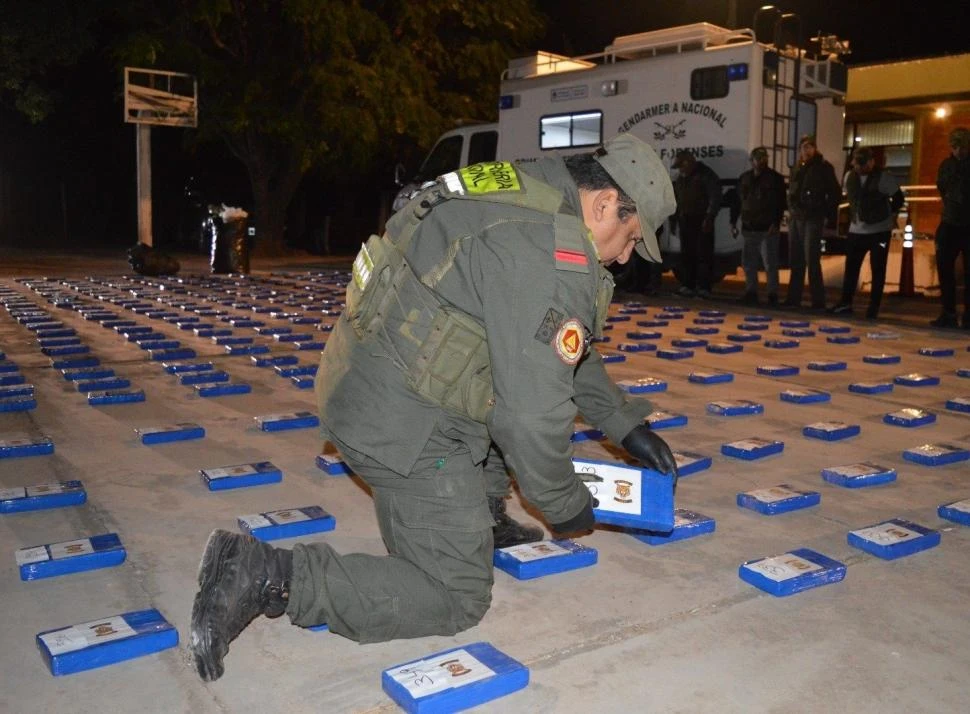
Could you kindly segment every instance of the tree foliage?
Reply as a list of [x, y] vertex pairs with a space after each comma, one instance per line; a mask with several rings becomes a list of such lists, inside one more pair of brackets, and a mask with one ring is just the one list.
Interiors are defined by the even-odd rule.
[[303, 175], [314, 166], [328, 179], [347, 179], [363, 174], [379, 153], [391, 153], [408, 143], [426, 146], [443, 130], [464, 119], [490, 118], [495, 110], [499, 77], [508, 59], [528, 44], [543, 28], [532, 0], [507, 0], [502, 3], [472, 3], [447, 0], [140, 0], [126, 4], [121, 25], [137, 29], [126, 36], [117, 55], [126, 64], [193, 73], [199, 78], [200, 112], [199, 139], [221, 138], [246, 167], [252, 184], [258, 233], [281, 248], [285, 211]]

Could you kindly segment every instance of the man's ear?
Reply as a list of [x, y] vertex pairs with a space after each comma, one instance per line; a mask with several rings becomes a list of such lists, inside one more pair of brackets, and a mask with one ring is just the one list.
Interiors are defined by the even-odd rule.
[[619, 197], [618, 190], [611, 188], [605, 188], [598, 191], [595, 196], [593, 206], [596, 220], [601, 221], [608, 217], [611, 213], [612, 207], [616, 205]]

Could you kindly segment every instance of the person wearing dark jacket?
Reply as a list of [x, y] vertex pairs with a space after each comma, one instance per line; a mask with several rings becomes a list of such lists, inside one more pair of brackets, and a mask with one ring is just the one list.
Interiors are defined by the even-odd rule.
[[741, 302], [750, 305], [758, 305], [758, 272], [760, 262], [764, 263], [766, 274], [768, 303], [773, 306], [778, 303], [779, 229], [786, 207], [785, 184], [784, 179], [779, 173], [768, 166], [768, 152], [766, 147], [755, 147], [750, 156], [752, 168], [740, 175], [736, 197], [731, 209], [732, 234], [737, 235], [737, 219], [740, 212], [743, 241], [742, 260], [745, 277], [745, 291]]
[[687, 297], [698, 296], [704, 298], [710, 297], [714, 258], [714, 222], [720, 207], [722, 197], [719, 177], [710, 167], [699, 161], [687, 150], [678, 150], [672, 167], [680, 171], [673, 184], [677, 205], [677, 210], [671, 222], [672, 228], [679, 234], [681, 247], [678, 279], [683, 283], [677, 294]]
[[959, 127], [951, 132], [949, 139], [952, 155], [944, 159], [938, 169], [937, 186], [943, 200], [943, 212], [936, 236], [936, 257], [941, 289], [942, 314], [930, 323], [935, 327], [957, 327], [955, 261], [962, 252], [964, 280], [964, 310], [961, 327], [970, 330], [970, 129]]
[[868, 252], [872, 277], [870, 299], [866, 317], [871, 320], [877, 318], [884, 288], [891, 232], [904, 199], [899, 183], [893, 175], [877, 167], [873, 153], [868, 147], [859, 147], [853, 153], [852, 168], [844, 178], [845, 193], [850, 205], [850, 223], [841, 300], [828, 311], [835, 314], [847, 314], [852, 312], [853, 297], [856, 290], [863, 260]]
[[821, 263], [821, 249], [822, 233], [826, 219], [834, 220], [841, 197], [841, 188], [832, 165], [818, 152], [814, 136], [803, 136], [799, 146], [800, 160], [791, 178], [788, 195], [788, 205], [790, 213], [789, 228], [789, 255], [791, 274], [785, 306], [800, 308], [807, 266], [812, 309], [825, 309], [825, 291]]

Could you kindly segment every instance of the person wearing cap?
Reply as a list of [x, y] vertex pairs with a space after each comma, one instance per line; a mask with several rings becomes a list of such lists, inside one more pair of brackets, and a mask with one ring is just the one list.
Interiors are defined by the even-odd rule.
[[936, 233], [936, 258], [941, 290], [942, 314], [930, 323], [935, 327], [958, 327], [956, 299], [956, 280], [955, 265], [957, 257], [962, 254], [964, 281], [964, 312], [962, 318], [962, 327], [970, 330], [970, 129], [958, 127], [950, 132], [949, 141], [952, 154], [943, 160], [938, 168], [937, 185], [943, 204], [941, 220]]
[[191, 623], [191, 648], [199, 675], [207, 681], [221, 677], [229, 644], [257, 615], [286, 616], [301, 628], [327, 623], [331, 631], [362, 643], [456, 633], [477, 624], [491, 606], [493, 533], [483, 466], [494, 443], [513, 473], [522, 494], [542, 514], [555, 534], [583, 533], [594, 527], [594, 500], [571, 464], [571, 442], [577, 413], [644, 465], [677, 478], [676, 462], [667, 444], [644, 421], [652, 406], [645, 400], [630, 400], [612, 382], [590, 340], [602, 334], [614, 282], [605, 264], [627, 262], [634, 250], [654, 262], [660, 258], [654, 231], [676, 208], [668, 171], [650, 146], [630, 134], [620, 134], [593, 153], [521, 163], [494, 162], [473, 165], [445, 175], [420, 192], [388, 221], [384, 236], [370, 236], [355, 259], [345, 307], [322, 354], [316, 387], [322, 432], [371, 491], [388, 556], [340, 553], [324, 542], [298, 544], [291, 550], [274, 548], [247, 535], [213, 531], [203, 553]]
[[899, 183], [892, 174], [877, 167], [874, 154], [869, 147], [859, 147], [853, 152], [852, 167], [845, 175], [843, 184], [850, 211], [850, 219], [841, 300], [828, 311], [834, 314], [850, 314], [863, 260], [868, 252], [872, 279], [869, 303], [866, 314], [867, 319], [877, 319], [884, 288], [891, 232], [904, 199]]
[[790, 178], [788, 196], [788, 204], [790, 215], [788, 230], [789, 261], [791, 270], [787, 296], [784, 305], [788, 307], [800, 307], [807, 268], [812, 309], [825, 309], [825, 289], [821, 263], [821, 251], [823, 231], [826, 220], [834, 221], [841, 198], [841, 187], [832, 166], [817, 149], [815, 137], [807, 134], [801, 138], [799, 144], [799, 161]]
[[752, 150], [750, 156], [751, 168], [739, 176], [737, 196], [731, 207], [731, 222], [733, 235], [738, 236], [737, 219], [740, 214], [743, 241], [742, 261], [745, 277], [745, 291], [741, 302], [748, 305], [758, 305], [758, 277], [759, 265], [763, 262], [766, 271], [768, 303], [773, 306], [778, 304], [779, 251], [778, 247], [779, 231], [786, 207], [785, 182], [781, 174], [768, 166], [768, 148], [761, 146]]
[[685, 297], [710, 297], [713, 280], [715, 237], [714, 230], [715, 220], [721, 205], [722, 197], [719, 177], [710, 167], [700, 161], [687, 149], [677, 151], [672, 167], [679, 172], [673, 183], [677, 206], [676, 214], [671, 220], [671, 228], [678, 234], [680, 241], [680, 258], [677, 278], [683, 284], [677, 293]]

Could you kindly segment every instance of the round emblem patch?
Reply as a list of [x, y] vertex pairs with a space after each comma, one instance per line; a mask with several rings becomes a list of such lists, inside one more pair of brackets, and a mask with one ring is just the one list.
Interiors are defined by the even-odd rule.
[[585, 333], [582, 325], [577, 319], [571, 318], [563, 322], [556, 333], [553, 344], [559, 358], [565, 363], [571, 365], [577, 364], [585, 352]]

